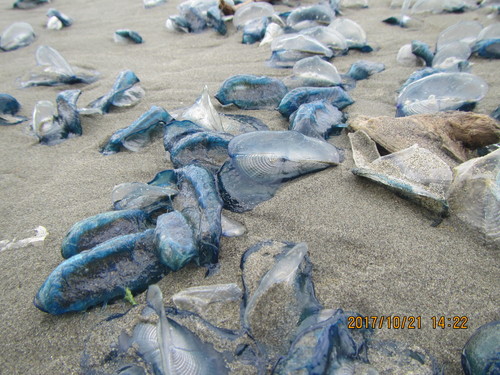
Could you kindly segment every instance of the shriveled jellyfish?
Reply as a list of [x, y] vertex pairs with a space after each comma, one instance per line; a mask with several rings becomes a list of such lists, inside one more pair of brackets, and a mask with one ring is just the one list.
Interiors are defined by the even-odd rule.
[[472, 227], [478, 230], [490, 241], [498, 245], [500, 244], [500, 149], [482, 157], [471, 159], [457, 166], [454, 170], [454, 179], [449, 192], [449, 198], [451, 212], [463, 221]]
[[349, 134], [356, 168], [351, 171], [356, 175], [364, 177], [381, 184], [397, 194], [418, 204], [442, 216], [446, 216], [448, 212], [448, 205], [446, 201], [446, 195], [452, 179], [451, 168], [441, 159], [430, 151], [415, 144], [409, 148], [381, 157], [378, 153], [375, 143], [362, 131]]
[[319, 310], [320, 306], [314, 293], [314, 286], [312, 280], [312, 266], [307, 255], [308, 247], [306, 243], [285, 243], [274, 241], [265, 241], [257, 244], [248, 249], [243, 255], [240, 263], [243, 275], [244, 297], [242, 307], [242, 324], [263, 347], [272, 361], [285, 354], [300, 323], [305, 319]]

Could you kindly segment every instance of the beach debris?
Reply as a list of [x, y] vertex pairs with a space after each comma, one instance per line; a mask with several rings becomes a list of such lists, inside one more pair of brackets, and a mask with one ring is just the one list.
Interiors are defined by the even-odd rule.
[[500, 368], [499, 348], [500, 342], [500, 321], [494, 321], [483, 325], [476, 330], [464, 346], [461, 357], [462, 365], [465, 375], [482, 374], [492, 374]]
[[150, 218], [146, 213], [138, 209], [124, 210], [105, 212], [84, 219], [74, 224], [67, 233], [62, 241], [61, 250], [61, 254], [63, 258], [67, 259], [92, 248], [110, 239], [118, 236], [141, 232], [145, 231], [151, 225]]
[[57, 111], [52, 102], [45, 100], [37, 102], [34, 109], [31, 129], [35, 137], [37, 137], [40, 143], [47, 145], [55, 145], [70, 137], [78, 136], [82, 136], [82, 130], [79, 113], [76, 104], [81, 92], [80, 90], [66, 90], [59, 93], [56, 98]]
[[349, 70], [347, 75], [355, 80], [361, 80], [366, 79], [373, 74], [381, 72], [385, 70], [385, 65], [382, 63], [373, 62], [364, 60], [358, 60], [350, 66]]
[[98, 72], [86, 69], [82, 69], [72, 66], [64, 59], [60, 53], [51, 47], [43, 45], [38, 47], [35, 54], [35, 58], [38, 66], [21, 79], [21, 87], [42, 86], [53, 86], [58, 85], [83, 83], [88, 84], [95, 81], [100, 77]]
[[45, 4], [50, 3], [50, 0], [18, 0], [14, 2], [13, 7], [13, 8], [22, 9], [29, 9]]
[[139, 44], [143, 43], [143, 39], [140, 35], [140, 34], [135, 31], [128, 29], [119, 29], [114, 32], [113, 38], [116, 43], [121, 44]]
[[461, 164], [454, 168], [454, 179], [449, 191], [449, 199], [451, 211], [461, 220], [477, 230], [485, 236], [487, 240], [495, 244], [500, 244], [500, 148], [486, 155], [469, 160]]
[[7, 250], [17, 249], [26, 247], [30, 245], [37, 246], [43, 242], [49, 233], [45, 227], [41, 226], [37, 226], [34, 230], [36, 235], [22, 239], [15, 238], [11, 240], [0, 240], [0, 253]]
[[441, 216], [448, 216], [448, 204], [446, 200], [447, 192], [452, 180], [452, 172], [450, 167], [441, 159], [430, 151], [415, 144], [409, 148], [381, 157], [376, 149], [376, 143], [371, 140], [368, 135], [361, 130], [354, 133], [349, 133], [349, 138], [353, 152], [353, 158], [357, 167], [351, 170], [353, 174], [367, 178], [388, 188], [396, 194], [416, 203]]
[[234, 137], [229, 144], [228, 151], [231, 160], [226, 161], [218, 173], [218, 185], [225, 208], [234, 212], [242, 212], [250, 210], [260, 203], [272, 198], [282, 183], [298, 176], [327, 168], [341, 163], [343, 159], [342, 151], [327, 142], [314, 138], [308, 137], [295, 131], [258, 131], [244, 134]]
[[425, 115], [416, 115], [399, 118], [384, 116], [377, 117], [359, 116], [349, 121], [349, 126], [354, 130], [362, 130], [373, 140], [390, 153], [397, 152], [417, 144], [437, 155], [452, 167], [474, 157], [474, 150], [500, 141], [500, 126], [491, 116], [467, 112], [451, 111]]
[[307, 256], [308, 246], [304, 243], [289, 243], [274, 241], [265, 241], [257, 244], [246, 250], [241, 259], [241, 265], [243, 276], [244, 297], [242, 307], [242, 324], [263, 347], [272, 364], [282, 355], [286, 353], [297, 329], [301, 322], [310, 315], [320, 310], [321, 306], [315, 297], [312, 279], [312, 266]]
[[0, 49], [4, 51], [9, 51], [13, 50], [30, 45], [34, 41], [36, 36], [34, 31], [32, 27], [29, 23], [23, 22], [15, 22], [5, 29], [3, 31], [0, 37]]
[[201, 94], [196, 100], [193, 105], [185, 109], [181, 110], [179, 114], [174, 114], [175, 120], [188, 120], [202, 127], [206, 130], [215, 131], [223, 131], [225, 130], [223, 126], [221, 117], [214, 107], [210, 98], [208, 91], [208, 87], [205, 85]]
[[37, 308], [52, 315], [57, 315], [75, 311], [83, 311], [90, 307], [124, 297], [126, 287], [134, 294], [144, 291], [150, 285], [160, 280], [168, 271], [160, 262], [154, 250], [154, 230], [150, 229], [140, 233], [136, 233], [115, 237], [96, 246], [88, 251], [84, 251], [65, 260], [57, 266], [44, 282], [35, 296], [34, 303]]
[[126, 107], [135, 105], [144, 97], [145, 93], [140, 85], [140, 81], [133, 71], [129, 70], [125, 70], [119, 73], [110, 91], [105, 95], [100, 97], [88, 104], [86, 108], [80, 108], [79, 111], [81, 115], [103, 114], [108, 113], [113, 106], [120, 107]]
[[130, 125], [117, 131], [112, 135], [101, 149], [100, 152], [105, 155], [110, 155], [121, 151], [122, 147], [135, 152], [145, 146], [150, 140], [151, 134], [168, 123], [173, 120], [169, 113], [160, 107], [153, 106]]
[[342, 83], [342, 79], [337, 69], [333, 64], [328, 62], [317, 56], [313, 56], [304, 58], [296, 62], [293, 67], [293, 75], [283, 78], [283, 83], [290, 89], [301, 87], [325, 87], [341, 85]]
[[159, 5], [162, 4], [166, 3], [166, 0], [143, 0], [144, 8], [148, 9]]
[[52, 8], [48, 10], [47, 14], [46, 14], [49, 18], [47, 22], [47, 28], [50, 29], [55, 30], [59, 30], [63, 28], [64, 27], [68, 27], [72, 25], [73, 23], [73, 19], [53, 8]]
[[233, 104], [242, 109], [270, 109], [276, 107], [288, 91], [285, 85], [278, 79], [265, 76], [258, 76], [245, 74], [232, 76], [225, 80], [214, 97], [223, 105]]
[[397, 98], [396, 109], [397, 107], [396, 116], [406, 116], [415, 114], [436, 113], [434, 112], [453, 110], [470, 110], [474, 108], [475, 104], [479, 101], [486, 95], [488, 88], [487, 83], [481, 78], [473, 74], [460, 72], [442, 73], [438, 73], [419, 79], [402, 89]]
[[345, 90], [338, 86], [334, 87], [299, 87], [288, 92], [283, 98], [278, 106], [278, 110], [284, 117], [289, 118], [302, 104], [319, 100], [324, 100], [341, 110], [355, 102]]
[[175, 183], [165, 184], [158, 186], [137, 182], [128, 182], [114, 186], [111, 196], [114, 210], [141, 210], [151, 216], [164, 212], [172, 210], [172, 198], [178, 191], [177, 187]]
[[23, 116], [16, 116], [21, 106], [19, 102], [12, 96], [4, 93], [0, 93], [0, 125], [13, 125], [18, 124], [22, 122], [27, 121], [27, 118]]
[[342, 129], [347, 127], [344, 114], [336, 107], [325, 101], [316, 101], [303, 104], [290, 116], [290, 123], [289, 130], [295, 130], [307, 136], [322, 139], [327, 139], [333, 135], [340, 135]]
[[328, 26], [335, 18], [335, 14], [329, 6], [325, 4], [315, 4], [311, 5], [298, 7], [291, 11], [286, 20], [286, 25], [292, 29], [298, 31], [316, 26]]
[[172, 300], [176, 307], [183, 310], [188, 310], [200, 314], [210, 305], [216, 303], [220, 303], [239, 302], [242, 297], [242, 291], [234, 282], [229, 284], [219, 284], [193, 287], [185, 289], [173, 295]]

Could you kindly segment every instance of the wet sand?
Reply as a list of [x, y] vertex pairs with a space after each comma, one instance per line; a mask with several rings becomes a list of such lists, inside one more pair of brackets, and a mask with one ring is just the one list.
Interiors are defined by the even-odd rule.
[[[96, 324], [112, 314], [127, 310], [125, 302], [62, 316], [51, 316], [36, 309], [32, 303], [33, 297], [50, 272], [61, 262], [60, 245], [67, 230], [78, 220], [112, 209], [110, 196], [113, 186], [123, 182], [148, 182], [157, 172], [171, 167], [160, 137], [138, 153], [126, 151], [110, 156], [102, 156], [97, 150], [113, 132], [130, 124], [153, 105], [163, 106], [167, 111], [192, 104], [206, 84], [212, 96], [227, 77], [242, 73], [283, 77], [291, 73], [287, 70], [270, 68], [264, 63], [270, 56], [270, 48], [241, 44], [241, 34], [230, 25], [228, 35], [223, 37], [211, 30], [195, 35], [168, 33], [163, 25], [167, 17], [177, 13], [178, 0], [146, 10], [141, 0], [70, 1], [53, 0], [52, 6], [75, 19], [74, 25], [60, 31], [45, 30], [47, 6], [29, 10], [11, 10], [9, 0], [0, 4], [0, 30], [17, 21], [30, 22], [38, 36], [31, 46], [1, 54], [0, 92], [14, 95], [22, 104], [21, 114], [30, 118], [35, 103], [40, 100], [53, 100], [62, 89], [77, 88], [83, 91], [78, 103], [82, 106], [108, 92], [119, 72], [125, 69], [134, 70], [147, 94], [136, 107], [116, 109], [103, 116], [82, 117], [83, 135], [50, 147], [41, 145], [26, 132], [26, 124], [0, 128], [0, 188], [2, 192], [0, 207], [0, 240], [29, 237], [36, 226], [43, 225], [50, 232], [43, 245], [0, 252], [0, 342], [1, 374], [67, 374], [79, 372], [81, 354], [85, 339]], [[248, 231], [242, 238], [222, 239], [220, 255], [220, 273], [204, 279], [205, 270], [191, 266], [167, 276], [159, 283], [166, 301], [176, 292], [191, 286], [234, 282], [241, 285], [239, 264], [242, 253], [256, 242], [269, 239], [308, 243], [317, 296], [325, 307], [349, 310], [369, 316], [421, 316], [421, 329], [379, 329], [377, 335], [419, 345], [434, 355], [450, 374], [461, 374], [460, 352], [467, 339], [479, 326], [499, 318], [499, 251], [485, 245], [476, 234], [451, 218], [433, 228], [434, 218], [423, 209], [370, 182], [350, 173], [353, 163], [347, 135], [331, 138], [330, 143], [347, 150], [344, 164], [302, 178], [283, 187], [273, 199], [246, 213], [229, 215], [245, 224]], [[397, 65], [395, 58], [399, 47], [415, 39], [434, 44], [440, 31], [460, 20], [476, 19], [486, 25], [493, 22], [483, 10], [464, 13], [425, 16], [422, 28], [412, 30], [386, 25], [380, 21], [399, 12], [388, 7], [389, 1], [372, 1], [369, 9], [345, 9], [345, 16], [359, 23], [379, 50], [369, 54], [353, 51], [332, 61], [343, 74], [355, 60], [364, 59], [385, 63], [385, 71], [359, 83], [351, 93], [356, 102], [345, 110], [349, 115], [394, 116], [395, 92], [414, 69]], [[100, 71], [101, 79], [89, 85], [19, 89], [15, 80], [35, 66], [34, 53], [39, 45], [48, 45], [58, 50], [70, 64], [83, 66]], [[490, 86], [487, 96], [480, 102], [475, 112], [488, 114], [498, 106], [500, 95], [499, 62], [472, 57], [472, 72], [483, 78]], [[246, 111], [219, 108], [222, 112], [254, 115], [274, 130], [287, 129], [288, 124], [277, 111]], [[113, 31], [127, 27], [140, 33], [146, 42], [140, 45], [118, 45], [113, 42]], [[433, 328], [432, 317], [467, 317], [467, 329]], [[234, 328], [238, 321], [223, 323]], [[287, 6], [275, 6], [280, 10], [287, 10]]]

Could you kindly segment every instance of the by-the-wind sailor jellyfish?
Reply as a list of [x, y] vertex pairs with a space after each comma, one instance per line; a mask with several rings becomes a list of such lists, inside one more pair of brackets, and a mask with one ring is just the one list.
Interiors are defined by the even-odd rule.
[[24, 47], [30, 44], [34, 41], [35, 37], [34, 31], [32, 27], [29, 23], [23, 22], [16, 22], [11, 25], [3, 31], [0, 37], [0, 49], [5, 51], [9, 51], [14, 50], [18, 48]]
[[318, 56], [311, 57], [305, 58], [296, 62], [293, 68], [293, 75], [285, 78], [284, 82], [287, 87], [292, 88], [308, 86], [311, 87], [319, 87], [340, 85], [342, 81], [336, 67], [332, 64], [324, 60]]
[[136, 345], [139, 352], [146, 362], [150, 364], [155, 370], [155, 374], [216, 374], [224, 375], [229, 373], [225, 363], [223, 355], [215, 350], [212, 345], [204, 342], [196, 335], [184, 326], [166, 316], [161, 289], [156, 285], [151, 285], [148, 290], [147, 297], [148, 306], [153, 309], [159, 318], [156, 325], [149, 323], [140, 323], [135, 326], [132, 338]]
[[158, 127], [166, 124], [172, 120], [172, 118], [169, 113], [160, 107], [152, 106], [149, 111], [146, 112], [130, 125], [115, 132], [109, 139], [103, 147], [100, 152], [105, 155], [113, 154], [119, 152], [123, 146], [124, 147], [132, 151], [137, 151], [148, 143], [151, 135]]
[[444, 30], [440, 33], [437, 39], [436, 46], [436, 50], [438, 51], [447, 44], [458, 41], [464, 42], [471, 46], [473, 45], [482, 29], [483, 29], [482, 25], [477, 21], [461, 21], [450, 26]]
[[116, 30], [113, 36], [114, 41], [119, 44], [139, 44], [143, 43], [143, 39], [140, 35], [140, 34], [135, 31], [127, 29], [118, 29], [120, 30]]
[[466, 42], [459, 41], [455, 41], [447, 44], [437, 51], [433, 58], [432, 63], [432, 67], [436, 69], [444, 69], [448, 72], [455, 71], [461, 71], [463, 65], [468, 65], [467, 61], [471, 54], [471, 49]]
[[115, 237], [87, 251], [75, 255], [59, 264], [44, 282], [35, 297], [34, 302], [35, 306], [41, 310], [50, 314], [57, 315], [73, 311], [82, 311], [90, 307], [116, 299], [124, 296], [126, 287], [134, 293], [142, 292], [150, 285], [160, 280], [168, 271], [159, 261], [154, 250], [154, 231], [150, 229], [144, 232]]
[[218, 101], [223, 105], [233, 104], [242, 109], [252, 109], [275, 108], [279, 103], [288, 91], [285, 85], [278, 79], [265, 76], [245, 75], [235, 75], [225, 80], [215, 96]]
[[63, 28], [64, 27], [68, 27], [72, 25], [73, 21], [71, 18], [57, 10], [53, 8], [52, 8], [48, 10], [47, 14], [46, 14], [49, 18], [47, 22], [47, 28], [50, 29], [55, 30], [59, 30]]
[[418, 80], [408, 85], [402, 90], [397, 99], [397, 116], [404, 116], [416, 114], [431, 113], [450, 110], [469, 110], [473, 108], [477, 102], [483, 98], [487, 93], [488, 87], [487, 83], [479, 77], [472, 74], [459, 72], [457, 73], [437, 73]]
[[345, 38], [348, 46], [348, 48], [358, 49], [364, 52], [371, 52], [372, 48], [367, 43], [367, 38], [366, 33], [360, 25], [353, 21], [347, 18], [335, 18], [328, 27], [333, 29], [337, 31], [342, 34]]
[[499, 353], [500, 341], [500, 321], [498, 320], [483, 325], [477, 329], [464, 346], [461, 357], [462, 367], [466, 375], [492, 375], [497, 374], [500, 369], [500, 357]]
[[253, 2], [244, 5], [237, 9], [234, 15], [233, 19], [233, 23], [236, 28], [242, 28], [245, 24], [254, 19], [265, 17], [270, 17], [276, 12], [271, 4], [264, 2]]
[[14, 125], [22, 122], [27, 120], [27, 118], [23, 116], [15, 116], [19, 110], [21, 106], [19, 102], [12, 96], [4, 93], [0, 93], [0, 125]]
[[331, 8], [324, 4], [317, 4], [315, 5], [298, 7], [291, 12], [287, 18], [287, 26], [291, 27], [294, 30], [300, 30], [319, 25], [328, 26], [332, 21], [335, 17], [335, 15]]
[[140, 86], [140, 81], [133, 71], [129, 70], [120, 72], [111, 89], [107, 94], [100, 97], [89, 103], [87, 107], [79, 110], [82, 115], [101, 114], [108, 113], [112, 106], [123, 107], [132, 106], [139, 102], [145, 94], [144, 90]]
[[82, 133], [82, 129], [79, 115], [76, 103], [81, 93], [81, 90], [68, 90], [60, 92], [56, 98], [57, 112], [51, 101], [38, 101], [33, 112], [32, 131], [42, 144], [53, 145], [71, 136], [80, 136]]
[[319, 139], [308, 137], [294, 131], [261, 131], [239, 135], [229, 143], [228, 152], [237, 170], [252, 180], [264, 183], [287, 180], [304, 174], [323, 169], [341, 163], [343, 159], [342, 153], [334, 146]]
[[91, 83], [97, 80], [99, 76], [98, 72], [85, 69], [78, 69], [70, 65], [62, 56], [58, 51], [46, 45], [42, 45], [37, 48], [35, 55], [37, 66], [33, 71], [28, 73], [27, 77], [23, 77], [21, 84], [22, 87], [41, 86], [52, 86], [64, 84]]

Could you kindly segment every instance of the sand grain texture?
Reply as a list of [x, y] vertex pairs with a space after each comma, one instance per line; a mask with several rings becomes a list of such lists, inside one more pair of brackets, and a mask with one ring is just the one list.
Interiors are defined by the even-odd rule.
[[[148, 182], [158, 171], [171, 167], [159, 138], [139, 153], [123, 152], [107, 157], [97, 151], [113, 132], [130, 124], [153, 105], [163, 106], [167, 111], [192, 104], [206, 84], [212, 96], [227, 77], [237, 74], [256, 74], [282, 78], [292, 72], [268, 68], [264, 62], [271, 55], [268, 47], [241, 45], [241, 33], [230, 26], [227, 38], [210, 31], [192, 35], [168, 33], [163, 26], [167, 17], [177, 13], [178, 0], [150, 9], [144, 9], [141, 0], [54, 0], [51, 5], [74, 19], [74, 25], [57, 32], [45, 29], [47, 6], [26, 10], [10, 10], [12, 0], [0, 4], [0, 30], [19, 20], [31, 23], [37, 35], [35, 42], [28, 47], [0, 54], [0, 91], [13, 95], [22, 103], [21, 115], [30, 116], [37, 100], [54, 100], [60, 90], [72, 88], [83, 89], [78, 105], [83, 106], [108, 92], [120, 70], [131, 69], [140, 77], [146, 97], [133, 108], [114, 109], [106, 116], [82, 117], [83, 135], [52, 147], [41, 146], [24, 131], [26, 124], [0, 128], [0, 188], [2, 195], [0, 206], [0, 240], [29, 237], [33, 228], [42, 225], [50, 232], [42, 247], [30, 247], [0, 252], [0, 353], [2, 374], [78, 374], [84, 340], [99, 321], [128, 307], [124, 302], [86, 312], [54, 317], [37, 310], [31, 300], [47, 276], [61, 262], [60, 245], [67, 230], [77, 221], [111, 209], [111, 191], [115, 185], [125, 182]], [[347, 136], [343, 134], [329, 142], [346, 149], [346, 161], [342, 164], [288, 184], [271, 200], [246, 213], [229, 215], [247, 225], [248, 232], [242, 237], [221, 240], [220, 270], [217, 275], [204, 280], [204, 270], [191, 265], [159, 282], [166, 300], [186, 287], [235, 282], [241, 286], [239, 264], [241, 255], [250, 246], [261, 240], [294, 241], [308, 243], [317, 295], [325, 307], [352, 310], [368, 316], [421, 316], [422, 329], [377, 329], [383, 337], [403, 340], [426, 349], [445, 365], [448, 374], [460, 374], [460, 353], [463, 345], [476, 328], [499, 317], [499, 251], [483, 245], [473, 232], [449, 219], [432, 228], [433, 218], [421, 208], [370, 182], [354, 176], [349, 170], [354, 166]], [[345, 74], [350, 64], [361, 58], [386, 63], [386, 70], [360, 82], [351, 93], [356, 102], [346, 110], [349, 115], [394, 116], [396, 91], [414, 69], [396, 65], [396, 54], [402, 45], [418, 39], [433, 45], [440, 31], [462, 19], [477, 19], [485, 25], [492, 23], [483, 10], [461, 14], [430, 15], [424, 18], [424, 27], [418, 30], [406, 30], [384, 24], [381, 20], [399, 12], [389, 8], [389, 0], [371, 0], [371, 8], [346, 10], [345, 16], [358, 22], [366, 31], [370, 42], [380, 45], [380, 50], [367, 55], [354, 51], [333, 61], [340, 72]], [[101, 72], [101, 79], [90, 85], [18, 89], [15, 81], [35, 66], [35, 48], [45, 44], [55, 48], [73, 65], [81, 65]], [[476, 108], [476, 112], [488, 114], [499, 105], [500, 94], [499, 61], [473, 58], [472, 72], [482, 77], [490, 86], [488, 94]], [[272, 130], [287, 130], [288, 124], [277, 111], [244, 111], [233, 109], [226, 112], [254, 115], [263, 120]], [[432, 329], [431, 316], [468, 316], [468, 329]], [[113, 42], [113, 32], [121, 28], [129, 28], [140, 33], [146, 43], [139, 45], [120, 45]]]

